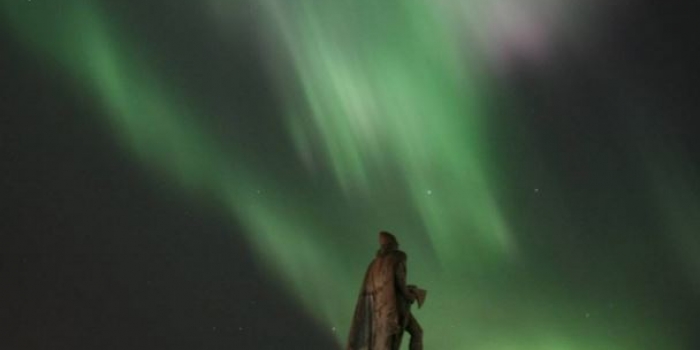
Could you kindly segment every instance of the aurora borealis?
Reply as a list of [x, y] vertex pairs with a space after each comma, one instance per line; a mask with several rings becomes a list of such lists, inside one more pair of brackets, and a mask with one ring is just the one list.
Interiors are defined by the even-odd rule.
[[[156, 2], [145, 5], [77, 0], [56, 2], [3, 0], [3, 27], [21, 52], [44, 71], [60, 77], [68, 98], [85, 109], [99, 131], [154, 187], [153, 197], [183, 196], [194, 207], [213, 208], [236, 247], [222, 247], [218, 254], [243, 255], [236, 262], [253, 266], [296, 307], [284, 314], [265, 306], [231, 315], [223, 308], [200, 306], [229, 339], [211, 348], [279, 349], [265, 334], [276, 334], [274, 326], [255, 337], [235, 338], [249, 326], [227, 324], [227, 317], [259, 319], [267, 312], [277, 327], [288, 327], [301, 318], [314, 327], [317, 336], [342, 348], [361, 276], [376, 247], [376, 231], [394, 231], [409, 257], [409, 281], [429, 290], [428, 302], [415, 314], [425, 330], [426, 349], [485, 350], [693, 349], [699, 342], [689, 322], [699, 315], [698, 169], [687, 116], [698, 110], [686, 95], [690, 85], [672, 65], [656, 68], [671, 44], [661, 39], [646, 44], [659, 49], [637, 52], [638, 37], [625, 35], [634, 26], [642, 37], [663, 25], [650, 20], [651, 4], [607, 5], [599, 1], [500, 0], [444, 1], [246, 1]], [[163, 248], [171, 245], [167, 217], [149, 230]], [[185, 251], [194, 266], [213, 253]], [[246, 289], [245, 276], [229, 275], [218, 277]], [[119, 242], [119, 232], [95, 232], [96, 238]], [[238, 303], [244, 293], [234, 287], [230, 299]], [[301, 338], [287, 347], [307, 349]], [[197, 233], [187, 239], [207, 240], [207, 233]], [[22, 111], [11, 110], [12, 118], [23, 118]], [[55, 112], [62, 118], [71, 118], [71, 112]]]

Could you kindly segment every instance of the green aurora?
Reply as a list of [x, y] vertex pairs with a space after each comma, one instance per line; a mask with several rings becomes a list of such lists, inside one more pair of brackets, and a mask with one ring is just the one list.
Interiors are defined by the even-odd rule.
[[558, 275], [537, 272], [543, 269], [518, 245], [518, 221], [503, 202], [509, 195], [500, 182], [509, 178], [497, 175], [500, 164], [488, 138], [500, 126], [489, 122], [488, 103], [495, 92], [488, 77], [481, 73], [475, 57], [464, 52], [454, 26], [441, 18], [445, 9], [424, 0], [357, 1], [353, 2], [304, 0], [286, 3], [266, 1], [261, 10], [271, 46], [280, 52], [278, 67], [293, 67], [293, 72], [280, 72], [278, 88], [286, 107], [279, 126], [288, 132], [299, 168], [282, 177], [263, 150], [236, 147], [218, 139], [202, 108], [187, 98], [189, 92], [171, 88], [157, 67], [159, 57], [94, 2], [75, 0], [47, 3], [4, 0], [4, 14], [21, 42], [80, 83], [81, 92], [104, 107], [105, 127], [114, 131], [123, 145], [149, 171], [178, 180], [184, 191], [216, 201], [246, 228], [246, 237], [261, 262], [322, 327], [335, 329], [339, 345], [344, 342], [359, 282], [376, 244], [375, 233], [383, 228], [395, 232], [409, 257], [409, 280], [429, 289], [428, 303], [415, 313], [426, 331], [426, 349], [508, 350], [681, 349], [672, 333], [663, 332], [658, 320], [647, 315], [630, 289], [624, 300], [615, 300], [615, 311], [597, 319], [601, 306], [610, 304], [604, 292], [570, 292]]

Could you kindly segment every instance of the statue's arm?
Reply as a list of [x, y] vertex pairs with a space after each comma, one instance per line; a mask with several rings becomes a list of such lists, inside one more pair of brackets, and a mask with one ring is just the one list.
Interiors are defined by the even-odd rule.
[[407, 300], [412, 303], [415, 299], [415, 296], [410, 291], [406, 283], [407, 268], [406, 267], [406, 261], [405, 257], [399, 261], [396, 268], [396, 284], [398, 292]]

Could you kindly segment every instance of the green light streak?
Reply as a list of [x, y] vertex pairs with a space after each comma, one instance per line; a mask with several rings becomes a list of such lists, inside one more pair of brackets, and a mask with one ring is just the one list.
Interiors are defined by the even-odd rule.
[[285, 6], [278, 2], [272, 7], [283, 26], [281, 30], [291, 51], [303, 90], [303, 96], [292, 96], [289, 105], [296, 106], [300, 98], [307, 101], [309, 112], [295, 109], [287, 121], [304, 159], [312, 158], [308, 145], [319, 151], [315, 157], [328, 166], [347, 195], [372, 207], [374, 211], [383, 211], [385, 207], [376, 198], [396, 197], [397, 192], [407, 201], [402, 216], [417, 215], [421, 225], [401, 235], [409, 239], [423, 235], [430, 240], [447, 269], [463, 269], [464, 255], [480, 255], [480, 262], [514, 250], [506, 223], [489, 189], [481, 151], [482, 115], [478, 103], [478, 77], [465, 71], [465, 63], [453, 49], [454, 39], [429, 3], [421, 1], [390, 1], [379, 5], [372, 1], [361, 1], [340, 5], [336, 2], [305, 2]]
[[440, 18], [440, 12], [428, 2], [418, 0], [378, 2], [300, 1], [295, 6], [272, 2], [266, 3], [298, 74], [299, 96], [292, 86], [281, 85], [281, 92], [288, 95], [289, 112], [285, 121], [302, 161], [306, 162], [309, 173], [284, 179], [249, 160], [265, 155], [224, 146], [212, 138], [196, 109], [177, 91], [169, 90], [149, 63], [157, 60], [145, 56], [139, 43], [119, 35], [115, 25], [90, 1], [68, 0], [57, 3], [4, 1], [5, 15], [20, 37], [40, 54], [58, 62], [104, 105], [106, 122], [118, 134], [125, 147], [150, 168], [179, 180], [184, 189], [216, 198], [248, 229], [247, 237], [265, 265], [325, 328], [337, 327], [339, 343], [344, 341], [357, 288], [376, 243], [375, 232], [382, 228], [395, 231], [409, 256], [410, 279], [430, 290], [428, 305], [416, 314], [426, 330], [426, 348], [492, 350], [679, 349], [663, 335], [654, 333], [655, 322], [641, 318], [632, 306], [593, 323], [581, 310], [594, 309], [599, 300], [574, 300], [565, 293], [534, 281], [493, 283], [492, 276], [507, 272], [518, 253], [508, 223], [490, 188], [488, 155], [483, 152], [486, 118], [479, 101], [489, 87], [454, 48], [456, 36]]

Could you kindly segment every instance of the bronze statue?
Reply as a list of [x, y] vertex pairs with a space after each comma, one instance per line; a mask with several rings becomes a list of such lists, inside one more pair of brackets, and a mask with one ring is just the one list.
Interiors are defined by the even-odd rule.
[[367, 269], [356, 306], [350, 332], [347, 350], [399, 350], [404, 329], [411, 335], [410, 350], [422, 350], [422, 329], [410, 311], [410, 306], [416, 300], [421, 307], [427, 292], [412, 285], [406, 285], [406, 254], [398, 249], [398, 241], [391, 233], [383, 231], [379, 233], [380, 248], [375, 257]]

